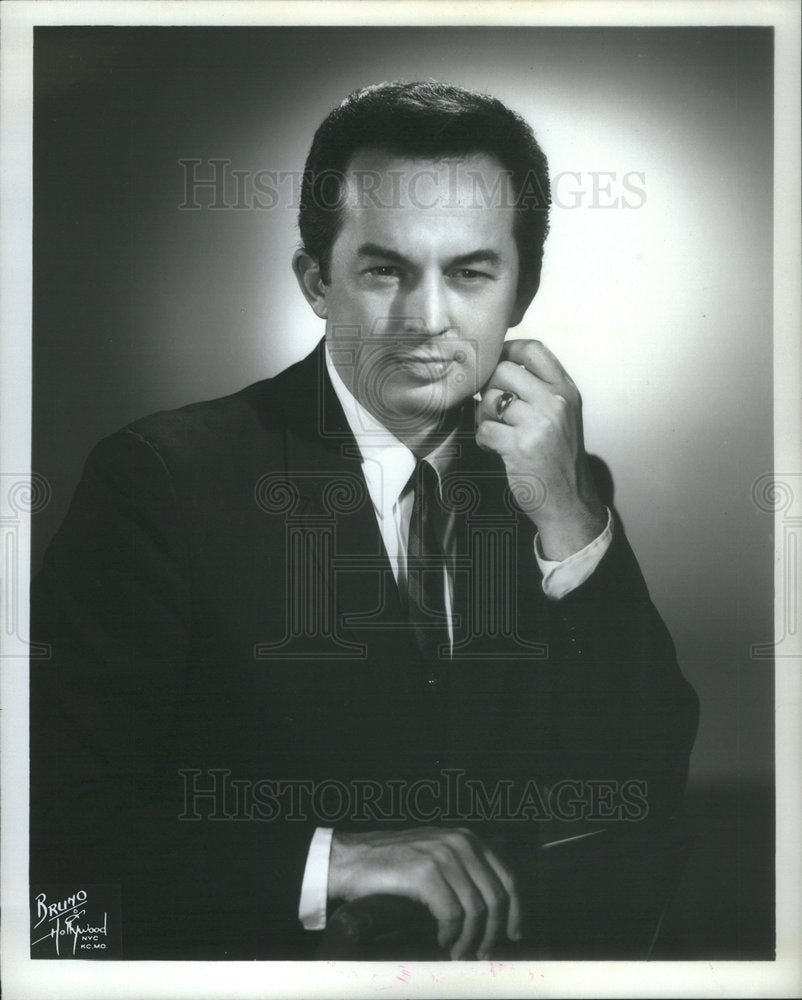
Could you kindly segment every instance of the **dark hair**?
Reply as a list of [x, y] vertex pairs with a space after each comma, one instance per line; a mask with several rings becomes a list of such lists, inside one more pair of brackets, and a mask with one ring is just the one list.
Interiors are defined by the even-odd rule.
[[495, 157], [509, 173], [516, 212], [514, 233], [520, 259], [519, 288], [536, 291], [539, 281], [544, 243], [548, 228], [550, 193], [547, 160], [527, 122], [496, 98], [439, 82], [386, 82], [353, 92], [327, 116], [315, 133], [303, 176], [298, 226], [305, 251], [319, 262], [323, 281], [330, 281], [331, 250], [341, 225], [343, 177], [354, 155], [361, 149], [375, 148], [407, 157], [436, 158], [481, 153]]

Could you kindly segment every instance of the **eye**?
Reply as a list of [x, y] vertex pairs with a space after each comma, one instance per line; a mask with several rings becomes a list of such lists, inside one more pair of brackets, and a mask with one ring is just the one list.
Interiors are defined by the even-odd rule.
[[391, 265], [378, 265], [368, 269], [366, 273], [373, 276], [383, 278], [392, 278], [399, 277], [401, 272], [397, 266]]
[[462, 281], [474, 282], [478, 280], [489, 278], [489, 275], [483, 272], [470, 268], [460, 268], [452, 272], [452, 277]]

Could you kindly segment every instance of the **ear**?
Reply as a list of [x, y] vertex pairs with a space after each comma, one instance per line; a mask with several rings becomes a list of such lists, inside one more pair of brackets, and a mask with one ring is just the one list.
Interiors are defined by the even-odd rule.
[[327, 286], [323, 282], [318, 262], [303, 249], [295, 251], [292, 262], [292, 267], [302, 293], [313, 310], [319, 318], [326, 319], [328, 315], [328, 309], [326, 301]]
[[526, 312], [534, 298], [539, 287], [540, 279], [539, 271], [531, 279], [520, 286], [517, 293], [510, 320], [509, 327], [511, 328], [520, 324]]

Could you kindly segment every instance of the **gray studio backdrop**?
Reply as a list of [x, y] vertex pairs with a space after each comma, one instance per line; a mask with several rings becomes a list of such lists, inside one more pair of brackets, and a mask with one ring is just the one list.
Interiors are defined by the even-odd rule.
[[694, 782], [733, 779], [770, 783], [773, 764], [773, 662], [751, 651], [773, 637], [772, 519], [759, 485], [772, 466], [772, 34], [767, 29], [306, 29], [37, 29], [35, 37], [34, 341], [33, 470], [49, 480], [53, 499], [34, 519], [33, 569], [65, 512], [87, 453], [96, 441], [141, 414], [227, 393], [277, 371], [309, 351], [323, 330], [301, 299], [288, 265], [296, 244], [297, 181], [315, 126], [339, 99], [358, 86], [387, 79], [440, 78], [495, 94], [530, 120], [551, 161], [555, 198], [541, 290], [517, 335], [540, 337], [557, 353], [584, 393], [587, 448], [605, 459], [614, 477], [616, 501], [654, 597], [677, 642], [680, 662], [702, 699], [702, 723], [692, 765]]

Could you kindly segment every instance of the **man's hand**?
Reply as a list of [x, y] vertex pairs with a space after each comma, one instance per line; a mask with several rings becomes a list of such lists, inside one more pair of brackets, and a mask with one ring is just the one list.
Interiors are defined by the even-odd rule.
[[441, 947], [450, 948], [451, 959], [486, 958], [494, 943], [505, 933], [513, 941], [521, 937], [521, 912], [513, 878], [506, 866], [468, 830], [430, 827], [411, 830], [354, 834], [334, 832], [329, 869], [328, 897], [348, 901], [376, 893], [385, 893], [407, 897], [424, 904], [438, 921], [438, 941]]
[[[538, 528], [542, 552], [547, 559], [560, 561], [584, 547], [601, 533], [607, 520], [589, 471], [583, 440], [580, 393], [558, 360], [543, 344], [535, 340], [513, 340], [504, 343], [499, 363], [484, 390], [477, 416], [476, 440], [480, 447], [498, 453], [504, 462], [513, 497]], [[500, 417], [497, 410], [498, 399], [506, 392], [515, 395]]]

